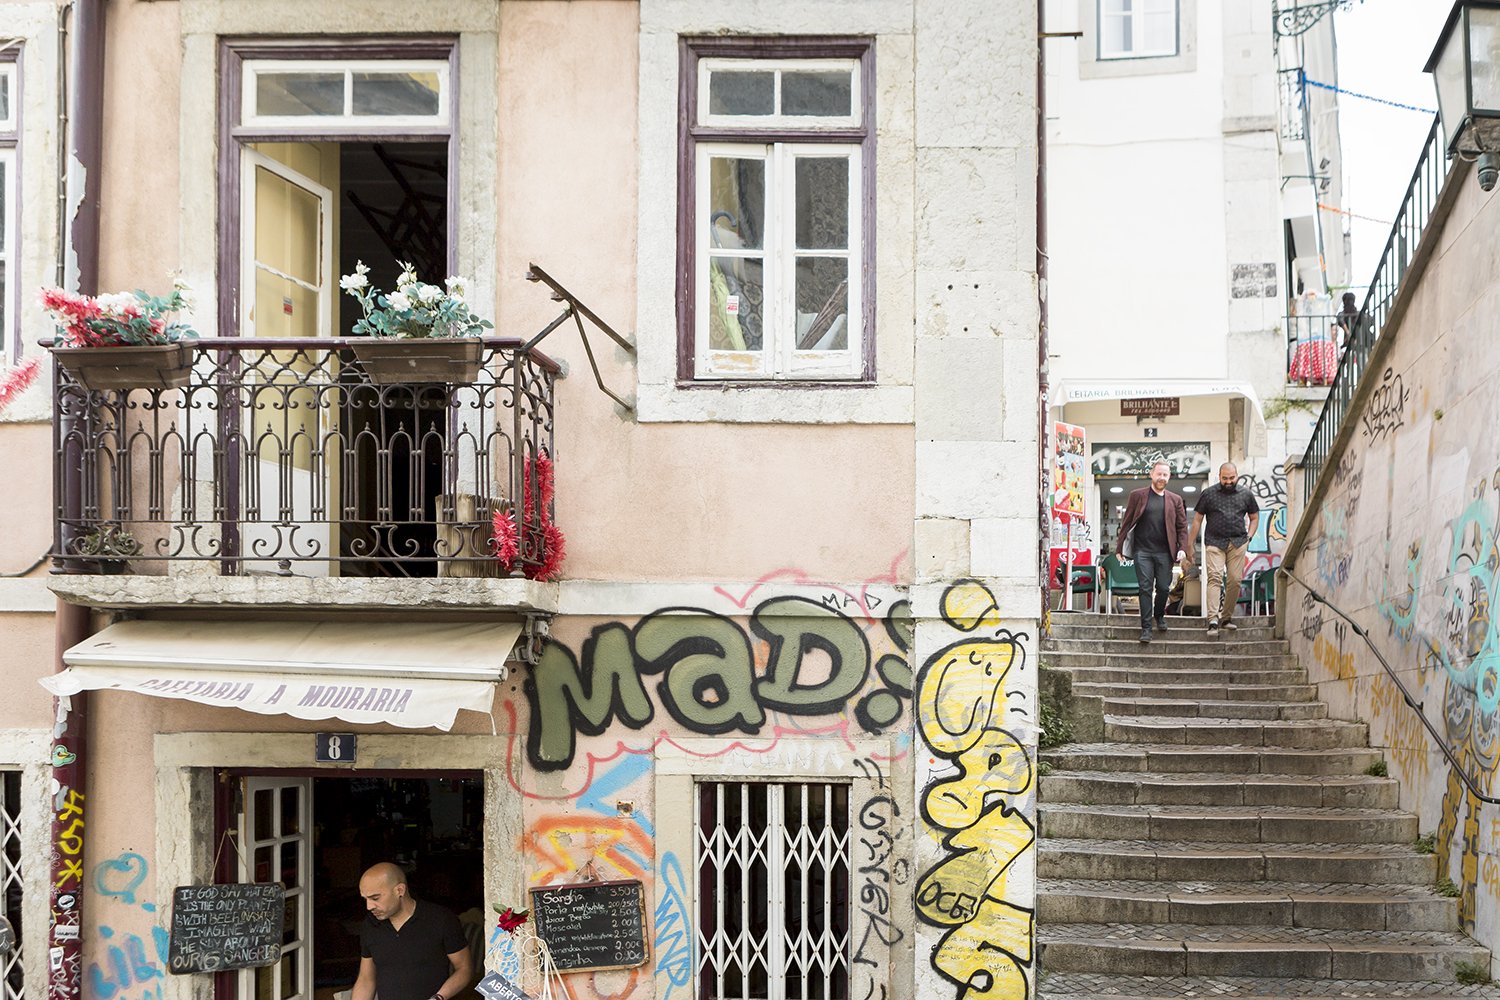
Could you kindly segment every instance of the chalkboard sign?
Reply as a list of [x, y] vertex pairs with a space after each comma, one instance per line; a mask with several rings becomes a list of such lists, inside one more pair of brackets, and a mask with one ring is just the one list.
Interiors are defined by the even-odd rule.
[[285, 912], [285, 890], [280, 884], [216, 884], [178, 887], [174, 890], [168, 961], [169, 970], [175, 974], [208, 973], [270, 965], [280, 960]]
[[490, 971], [476, 984], [475, 989], [487, 1000], [533, 1000], [533, 998], [508, 979], [496, 972]]
[[632, 880], [562, 885], [531, 889], [536, 932], [547, 944], [556, 968], [564, 972], [639, 967], [647, 961], [645, 914], [642, 882]]

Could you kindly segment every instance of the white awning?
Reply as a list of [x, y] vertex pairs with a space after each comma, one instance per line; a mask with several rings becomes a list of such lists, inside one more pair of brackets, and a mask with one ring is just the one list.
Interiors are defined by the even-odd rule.
[[1247, 432], [1247, 453], [1252, 456], [1264, 455], [1266, 446], [1266, 426], [1259, 398], [1251, 383], [1202, 379], [1115, 380], [1064, 379], [1052, 386], [1049, 404], [1053, 408], [1075, 403], [1141, 398], [1224, 396], [1238, 396], [1246, 401], [1250, 414]]
[[120, 690], [266, 714], [283, 714], [307, 720], [338, 719], [352, 723], [388, 723], [407, 728], [450, 729], [459, 708], [490, 714], [497, 684], [507, 676], [505, 664], [522, 630], [521, 623], [421, 623], [261, 621], [143, 621], [118, 622], [64, 652], [65, 670], [40, 679], [41, 686], [61, 698], [86, 690]]

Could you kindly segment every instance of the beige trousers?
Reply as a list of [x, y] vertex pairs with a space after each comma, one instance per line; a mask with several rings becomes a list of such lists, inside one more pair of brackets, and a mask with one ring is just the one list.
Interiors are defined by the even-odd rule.
[[1227, 549], [1205, 546], [1205, 596], [1204, 613], [1207, 618], [1228, 621], [1233, 615], [1239, 599], [1241, 582], [1244, 572], [1248, 547], [1248, 542], [1237, 547]]

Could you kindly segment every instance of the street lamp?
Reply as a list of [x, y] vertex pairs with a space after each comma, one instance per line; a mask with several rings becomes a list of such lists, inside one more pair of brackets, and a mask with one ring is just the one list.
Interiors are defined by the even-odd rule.
[[1440, 117], [1449, 137], [1448, 155], [1478, 161], [1478, 179], [1483, 190], [1490, 191], [1500, 177], [1500, 0], [1456, 0], [1425, 70], [1434, 75]]

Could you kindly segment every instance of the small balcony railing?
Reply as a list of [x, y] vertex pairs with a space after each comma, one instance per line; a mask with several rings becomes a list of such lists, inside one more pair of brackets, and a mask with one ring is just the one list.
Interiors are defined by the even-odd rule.
[[1320, 315], [1290, 315], [1285, 317], [1287, 340], [1287, 384], [1303, 386], [1326, 386], [1331, 384], [1337, 372], [1342, 348], [1347, 338], [1339, 317], [1333, 314]]
[[[397, 381], [378, 375], [355, 355], [356, 339], [206, 339], [192, 343], [194, 364], [188, 383], [178, 388], [86, 389], [60, 364], [55, 385], [55, 564], [61, 572], [184, 572], [172, 564], [198, 562], [207, 573], [318, 576], [530, 576], [544, 563], [551, 509], [555, 362], [517, 339], [484, 338], [478, 371], [455, 381]], [[495, 535], [496, 514], [513, 519], [513, 558], [502, 564]]]

